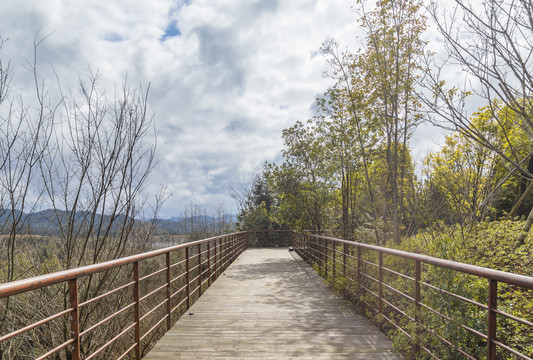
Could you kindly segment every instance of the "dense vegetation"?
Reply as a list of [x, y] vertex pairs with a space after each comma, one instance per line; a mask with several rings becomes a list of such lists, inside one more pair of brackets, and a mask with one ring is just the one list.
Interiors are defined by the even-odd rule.
[[[522, 223], [522, 228], [507, 235], [515, 238], [515, 249], [523, 245], [533, 219], [533, 124], [530, 74], [533, 64], [524, 60], [518, 66], [509, 59], [525, 58], [533, 52], [531, 48], [513, 46], [508, 40], [530, 43], [523, 35], [532, 29], [518, 13], [531, 11], [531, 4], [523, 4], [521, 11], [510, 5], [489, 2], [476, 13], [468, 3], [458, 2], [457, 20], [450, 25], [447, 13], [441, 13], [435, 4], [423, 8], [423, 2], [413, 0], [405, 2], [383, 1], [370, 11], [359, 3], [359, 24], [366, 34], [359, 50], [344, 50], [333, 40], [326, 40], [321, 49], [330, 67], [329, 76], [335, 81], [316, 101], [316, 115], [305, 121], [299, 121], [282, 132], [284, 163], [266, 163], [249, 190], [237, 195], [241, 206], [239, 218], [241, 228], [275, 228], [288, 227], [296, 230], [329, 231], [344, 238], [380, 244], [391, 242], [398, 245], [420, 232], [430, 232], [445, 225], [460, 228], [462, 237], [477, 224], [504, 220]], [[422, 122], [448, 130], [439, 150], [427, 154], [420, 162], [412, 157], [411, 137]], [[423, 41], [430, 19], [444, 39], [448, 53], [438, 56], [428, 50], [428, 43]], [[442, 72], [452, 65], [436, 63], [444, 56], [461, 65], [460, 75], [480, 84], [461, 87], [450, 77], [442, 77]], [[505, 29], [500, 21], [482, 18], [491, 11], [510, 21]], [[465, 108], [469, 101], [487, 104], [467, 116]], [[506, 97], [494, 87], [506, 89]], [[493, 45], [482, 47], [492, 38]], [[457, 54], [462, 47], [471, 50]], [[454, 37], [460, 30], [464, 36]], [[491, 66], [495, 70], [482, 72]]]

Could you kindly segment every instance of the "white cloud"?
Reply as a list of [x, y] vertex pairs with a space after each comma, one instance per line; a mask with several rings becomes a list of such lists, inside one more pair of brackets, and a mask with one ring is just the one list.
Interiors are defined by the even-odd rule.
[[[16, 68], [15, 81], [21, 91], [30, 84], [27, 74], [19, 65], [32, 56], [32, 41], [39, 28], [42, 35], [51, 34], [38, 50], [43, 74], [53, 83], [53, 75], [47, 64], [49, 59], [65, 86], [75, 87], [78, 75], [86, 76], [88, 64], [102, 73], [101, 83], [111, 91], [127, 74], [131, 85], [151, 83], [150, 109], [155, 113], [159, 162], [150, 180], [149, 190], [155, 192], [164, 184], [173, 195], [166, 203], [163, 216], [175, 216], [189, 202], [225, 203], [229, 209], [234, 210], [234, 203], [230, 196], [230, 186], [249, 179], [249, 173], [261, 167], [263, 162], [279, 159], [281, 147], [281, 130], [310, 117], [315, 96], [325, 90], [329, 81], [321, 77], [327, 66], [318, 49], [323, 41], [332, 36], [351, 49], [356, 46], [357, 25], [350, 0], [173, 0], [132, 1], [128, 0], [90, 0], [78, 1], [56, 0], [3, 0], [0, 4], [0, 36], [10, 38], [1, 55], [3, 59], [11, 59]], [[164, 35], [169, 29], [177, 36]]]

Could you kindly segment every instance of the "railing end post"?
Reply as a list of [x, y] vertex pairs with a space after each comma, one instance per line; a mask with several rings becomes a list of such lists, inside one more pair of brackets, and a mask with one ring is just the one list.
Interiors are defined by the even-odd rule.
[[487, 360], [496, 360], [496, 344], [492, 341], [496, 340], [497, 319], [497, 315], [495, 311], [497, 307], [497, 287], [498, 281], [489, 278], [488, 291], [488, 313], [487, 344]]
[[70, 352], [72, 360], [80, 360], [80, 342], [79, 319], [79, 313], [78, 282], [78, 278], [73, 279], [69, 280], [69, 302], [72, 309], [70, 322], [71, 324], [71, 337], [74, 341]]

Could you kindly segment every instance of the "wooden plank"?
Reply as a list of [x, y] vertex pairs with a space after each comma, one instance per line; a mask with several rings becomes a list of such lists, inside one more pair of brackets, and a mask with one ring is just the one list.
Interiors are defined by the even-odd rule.
[[350, 359], [396, 360], [403, 358], [392, 351], [391, 342], [374, 326], [366, 319], [354, 312], [351, 304], [338, 298], [316, 273], [295, 254], [284, 249], [248, 249], [225, 271], [190, 309], [191, 315], [184, 315], [144, 358], [148, 360], [173, 359]]

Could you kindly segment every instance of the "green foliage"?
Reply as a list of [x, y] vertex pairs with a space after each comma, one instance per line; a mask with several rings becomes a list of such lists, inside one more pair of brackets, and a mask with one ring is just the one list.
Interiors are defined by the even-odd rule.
[[272, 219], [272, 213], [277, 205], [277, 201], [266, 178], [266, 169], [262, 174], [255, 177], [251, 189], [245, 196], [243, 200], [242, 207], [237, 217], [237, 229], [241, 231], [252, 230], [272, 230], [281, 229], [282, 225]]
[[[514, 250], [514, 235], [520, 228], [522, 223], [513, 221], [495, 221], [476, 224], [464, 232], [459, 225], [440, 227], [439, 232], [423, 231], [416, 236], [405, 240], [401, 247], [403, 250], [421, 253], [432, 256], [533, 277], [533, 260], [531, 256], [533, 249], [533, 237], [529, 235], [523, 247]], [[423, 294], [423, 302], [453, 320], [446, 321], [431, 313], [424, 313], [423, 322], [429, 327], [461, 349], [478, 358], [484, 358], [486, 351], [486, 343], [476, 336], [458, 326], [461, 323], [486, 334], [486, 311], [434, 290], [428, 290]], [[479, 302], [483, 304], [487, 304], [488, 283], [486, 279], [467, 275], [431, 266], [426, 268], [423, 274], [423, 280], [440, 288]], [[510, 314], [530, 321], [533, 320], [533, 291], [525, 291], [514, 286], [500, 283], [498, 289], [498, 308]], [[526, 354], [533, 353], [533, 338], [530, 328], [517, 322], [498, 316], [498, 340]], [[440, 349], [439, 357], [454, 359], [457, 353], [453, 350], [443, 351], [437, 339], [426, 335], [427, 345]], [[500, 350], [502, 357], [509, 358], [509, 354]]]

